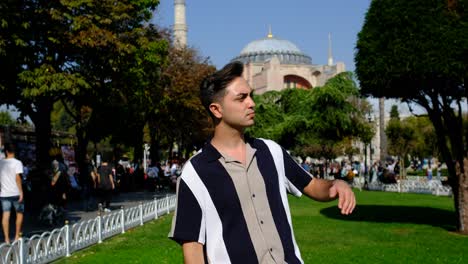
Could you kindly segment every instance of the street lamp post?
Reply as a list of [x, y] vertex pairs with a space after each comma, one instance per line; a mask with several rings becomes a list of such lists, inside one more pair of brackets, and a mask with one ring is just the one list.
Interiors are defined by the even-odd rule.
[[[372, 161], [372, 137], [369, 142], [369, 167], [368, 171], [369, 181], [371, 180], [370, 169], [373, 166]], [[367, 116], [369, 124], [372, 124], [372, 115], [370, 111], [369, 111]], [[367, 163], [367, 160], [366, 161]]]
[[146, 173], [148, 166], [147, 161], [149, 154], [150, 146], [146, 143], [144, 144], [144, 148], [143, 155], [144, 153], [143, 162], [144, 173]]

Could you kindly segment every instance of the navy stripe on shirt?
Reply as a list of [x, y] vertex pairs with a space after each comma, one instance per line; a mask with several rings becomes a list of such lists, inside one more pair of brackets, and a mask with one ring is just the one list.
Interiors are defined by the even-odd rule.
[[284, 253], [286, 263], [302, 263], [295, 254], [294, 245], [290, 227], [282, 201], [281, 196], [279, 192], [280, 188], [279, 187], [278, 174], [275, 166], [271, 166], [274, 164], [273, 158], [268, 148], [264, 142], [260, 140], [254, 140], [253, 145], [257, 150], [256, 154], [258, 167], [264, 179], [266, 186], [267, 197], [275, 224], [282, 242]]
[[[186, 241], [198, 241], [201, 228], [202, 212], [201, 208], [192, 192], [184, 181], [181, 179], [179, 183], [178, 190], [178, 199], [176, 219], [175, 218], [176, 223], [174, 231], [173, 237], [178, 243], [182, 243]], [[191, 221], [186, 221], [186, 219], [191, 219]]]
[[[232, 263], [258, 263], [258, 259], [248, 231], [247, 224], [244, 217], [238, 195], [231, 177], [221, 163], [216, 160], [212, 161], [205, 159], [206, 155], [197, 155], [190, 161], [208, 191], [211, 198], [215, 206], [222, 223], [223, 231], [223, 237], [229, 257]], [[205, 147], [212, 148], [210, 151], [216, 151], [211, 145]]]

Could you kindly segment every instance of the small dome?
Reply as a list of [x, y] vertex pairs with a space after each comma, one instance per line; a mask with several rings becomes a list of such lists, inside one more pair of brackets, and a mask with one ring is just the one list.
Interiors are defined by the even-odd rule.
[[269, 37], [262, 39], [253, 41], [246, 45], [242, 50], [239, 56], [233, 59], [233, 61], [240, 61], [245, 64], [250, 62], [263, 63], [269, 60], [276, 55], [282, 64], [311, 64], [311, 58], [307, 55], [302, 52], [296, 45], [291, 42], [287, 40], [280, 39], [273, 37], [270, 32]]

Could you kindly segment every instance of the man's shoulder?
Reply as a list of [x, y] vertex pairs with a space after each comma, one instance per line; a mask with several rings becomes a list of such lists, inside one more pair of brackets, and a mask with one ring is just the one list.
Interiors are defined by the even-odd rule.
[[0, 165], [1, 163], [5, 164], [10, 163], [8, 164], [21, 165], [22, 167], [22, 162], [19, 160], [15, 158], [7, 158], [9, 159], [4, 159], [0, 160]]
[[276, 142], [270, 139], [258, 138], [252, 138], [247, 142], [253, 147], [257, 149], [261, 148], [265, 148], [269, 150], [271, 153], [279, 151], [277, 150], [282, 150], [282, 147]]

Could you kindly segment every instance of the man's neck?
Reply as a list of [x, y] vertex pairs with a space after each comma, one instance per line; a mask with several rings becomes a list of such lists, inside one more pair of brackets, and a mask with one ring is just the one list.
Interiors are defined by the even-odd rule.
[[245, 145], [244, 134], [243, 129], [235, 129], [222, 124], [220, 124], [215, 127], [214, 135], [211, 141], [211, 144], [220, 151], [230, 150], [238, 148]]
[[12, 155], [12, 153], [8, 153], [7, 152], [6, 159], [11, 159], [15, 158], [14, 152]]

